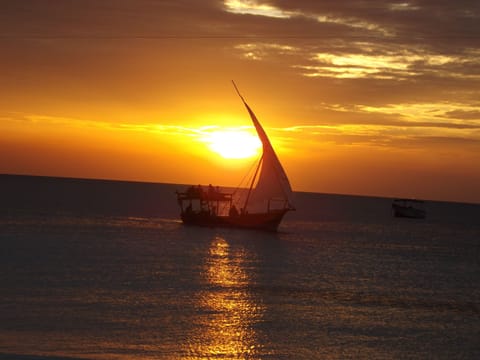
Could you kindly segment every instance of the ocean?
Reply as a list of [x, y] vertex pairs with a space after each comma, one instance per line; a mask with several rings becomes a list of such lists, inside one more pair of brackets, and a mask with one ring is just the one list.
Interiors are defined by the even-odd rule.
[[175, 191], [185, 189], [184, 185], [0, 175], [0, 359], [26, 360], [94, 359], [480, 359], [480, 205], [430, 201], [426, 202], [427, 218], [423, 220], [393, 218], [391, 214], [391, 199], [328, 194], [296, 193], [297, 211], [287, 214], [277, 233], [229, 229], [187, 227], [179, 221]]

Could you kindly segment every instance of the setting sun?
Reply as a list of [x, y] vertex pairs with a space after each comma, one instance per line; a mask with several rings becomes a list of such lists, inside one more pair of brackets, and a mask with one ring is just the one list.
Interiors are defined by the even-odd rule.
[[207, 135], [203, 140], [212, 151], [227, 159], [243, 159], [258, 155], [261, 144], [260, 140], [255, 136], [244, 130], [217, 130], [219, 131], [214, 131]]

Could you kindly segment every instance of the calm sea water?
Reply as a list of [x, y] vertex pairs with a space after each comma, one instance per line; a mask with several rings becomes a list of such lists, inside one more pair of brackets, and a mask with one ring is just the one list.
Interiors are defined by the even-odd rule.
[[276, 234], [242, 230], [187, 227], [178, 222], [174, 190], [182, 186], [26, 177], [0, 176], [2, 207], [0, 214], [0, 359], [55, 359], [60, 358], [111, 359], [480, 359], [480, 205], [428, 202], [426, 220], [394, 219], [390, 213], [391, 199], [297, 193], [298, 211], [288, 215]]

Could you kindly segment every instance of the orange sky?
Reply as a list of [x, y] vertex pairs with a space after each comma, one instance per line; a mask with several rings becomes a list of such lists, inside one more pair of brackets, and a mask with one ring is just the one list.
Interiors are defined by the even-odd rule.
[[255, 159], [226, 160], [210, 149], [208, 141], [212, 132], [235, 129], [253, 131], [250, 119], [229, 81], [233, 78], [266, 130], [289, 176], [294, 190], [474, 202], [480, 202], [480, 11], [473, 1], [448, 2], [443, 5], [425, 1], [344, 1], [340, 2], [299, 0], [243, 1], [239, 0], [127, 1], [5, 1], [0, 16], [0, 173], [25, 174], [180, 183], [210, 183], [236, 186]]

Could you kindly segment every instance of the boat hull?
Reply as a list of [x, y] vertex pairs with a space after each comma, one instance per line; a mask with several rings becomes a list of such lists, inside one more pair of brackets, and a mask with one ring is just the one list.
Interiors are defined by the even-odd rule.
[[424, 210], [408, 206], [401, 206], [393, 203], [392, 207], [394, 216], [396, 217], [411, 218], [420, 219], [424, 219], [426, 216], [426, 211]]
[[231, 228], [252, 229], [270, 231], [277, 231], [279, 225], [288, 209], [279, 210], [263, 213], [242, 214], [231, 216], [218, 216], [207, 213], [182, 213], [181, 218], [184, 224], [189, 225], [208, 227], [222, 227]]

